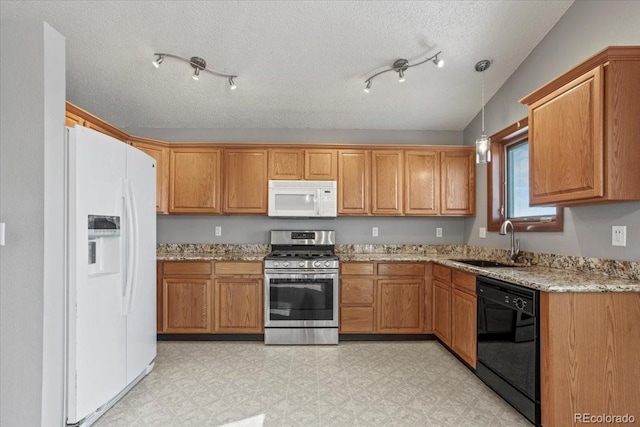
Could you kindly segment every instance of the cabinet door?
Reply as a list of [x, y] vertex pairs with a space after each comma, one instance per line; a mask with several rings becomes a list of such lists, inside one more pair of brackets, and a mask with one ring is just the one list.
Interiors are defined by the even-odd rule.
[[339, 333], [374, 333], [374, 308], [371, 306], [347, 306], [340, 308], [340, 324]]
[[225, 158], [224, 162], [225, 174], [224, 213], [244, 213], [267, 214], [268, 172], [268, 160], [267, 149], [225, 149], [224, 154]]
[[377, 279], [377, 300], [376, 304], [377, 318], [377, 333], [421, 333], [424, 329], [424, 280], [421, 278], [404, 278], [400, 279]]
[[131, 144], [156, 160], [156, 213], [168, 213], [169, 173], [169, 161], [170, 149], [166, 146], [159, 144], [135, 141]]
[[215, 326], [215, 332], [239, 333], [259, 333], [263, 332], [262, 302], [263, 298], [263, 283], [261, 278], [216, 278], [214, 282]]
[[374, 302], [374, 282], [372, 277], [342, 277], [340, 283], [340, 298], [341, 304], [351, 304], [372, 305]]
[[269, 179], [274, 180], [301, 180], [304, 176], [304, 150], [298, 149], [275, 148], [273, 149], [269, 149], [269, 160], [268, 171]]
[[592, 198], [602, 196], [604, 191], [603, 164], [603, 122], [602, 99], [603, 95], [602, 66], [594, 69], [531, 105], [529, 109], [530, 155], [530, 204], [541, 204]]
[[339, 171], [337, 184], [338, 190], [338, 214], [345, 215], [367, 215], [370, 211], [370, 196], [369, 192], [370, 184], [370, 151], [364, 150], [339, 150], [338, 156], [339, 164], [338, 171]]
[[434, 332], [446, 345], [450, 345], [451, 341], [451, 286], [434, 279], [433, 286], [433, 296], [434, 328]]
[[163, 320], [164, 324], [163, 331], [167, 333], [212, 333], [211, 308], [211, 280], [207, 279], [190, 277], [188, 278], [168, 278], [163, 280]]
[[404, 179], [404, 195], [405, 199], [404, 208], [405, 215], [437, 215], [439, 211], [440, 182], [439, 180], [440, 170], [439, 153], [434, 151], [406, 151], [404, 154], [405, 158]]
[[401, 215], [403, 210], [402, 208], [403, 196], [403, 155], [402, 151], [373, 150], [372, 155], [372, 185], [373, 189], [372, 202], [372, 213], [380, 215]]
[[331, 149], [307, 149], [305, 152], [305, 171], [304, 180], [337, 180], [337, 168], [338, 164], [337, 159], [337, 150]]
[[444, 215], [475, 215], [475, 172], [474, 153], [470, 150], [442, 151], [440, 164], [441, 170], [441, 191], [440, 212]]
[[170, 148], [170, 168], [169, 213], [220, 213], [220, 150], [208, 147], [194, 147], [190, 148]]
[[477, 332], [476, 327], [476, 314], [477, 310], [476, 303], [476, 297], [457, 289], [452, 289], [451, 310], [451, 347], [454, 352], [475, 369], [476, 365], [476, 336]]

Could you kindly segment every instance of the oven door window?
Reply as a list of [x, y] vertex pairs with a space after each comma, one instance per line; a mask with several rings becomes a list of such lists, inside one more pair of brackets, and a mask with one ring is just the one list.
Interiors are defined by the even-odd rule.
[[536, 399], [536, 367], [537, 361], [536, 334], [536, 319], [529, 315], [483, 297], [478, 296], [478, 340], [477, 344], [478, 360], [526, 394], [532, 399]]
[[334, 280], [330, 278], [309, 279], [295, 278], [271, 278], [269, 285], [269, 320], [333, 320], [334, 312], [334, 301], [333, 294]]

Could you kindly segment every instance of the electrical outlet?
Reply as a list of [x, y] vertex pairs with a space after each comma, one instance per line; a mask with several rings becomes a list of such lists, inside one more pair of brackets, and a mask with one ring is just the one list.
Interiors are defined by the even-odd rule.
[[436, 227], [436, 237], [442, 237], [443, 233], [443, 229], [438, 227], [437, 229]]
[[219, 236], [218, 237], [222, 235], [222, 227], [220, 226], [216, 226], [215, 229], [215, 236]]
[[480, 227], [479, 230], [479, 238], [486, 238], [486, 228], [484, 227]]
[[374, 237], [378, 237], [378, 227], [372, 227], [372, 236]]
[[612, 226], [612, 246], [626, 246], [626, 226]]

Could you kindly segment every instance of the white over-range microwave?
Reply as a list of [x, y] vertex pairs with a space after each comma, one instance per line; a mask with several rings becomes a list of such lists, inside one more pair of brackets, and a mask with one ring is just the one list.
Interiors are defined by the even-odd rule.
[[337, 211], [337, 185], [336, 181], [311, 181], [269, 180], [268, 215], [276, 217], [336, 217]]

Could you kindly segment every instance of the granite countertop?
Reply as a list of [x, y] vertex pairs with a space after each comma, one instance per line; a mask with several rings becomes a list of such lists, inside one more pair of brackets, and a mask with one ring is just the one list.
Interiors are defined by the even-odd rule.
[[[640, 280], [612, 277], [597, 271], [579, 271], [569, 268], [553, 268], [548, 266], [538, 265], [515, 267], [477, 267], [454, 261], [454, 259], [484, 259], [493, 260], [501, 258], [490, 255], [479, 256], [455, 254], [441, 255], [435, 253], [409, 252], [377, 253], [368, 253], [338, 252], [337, 255], [342, 262], [433, 262], [473, 274], [484, 276], [547, 292], [640, 292]], [[165, 246], [164, 250], [157, 252], [157, 259], [161, 261], [262, 261], [268, 253], [268, 245], [201, 245], [178, 244]]]

